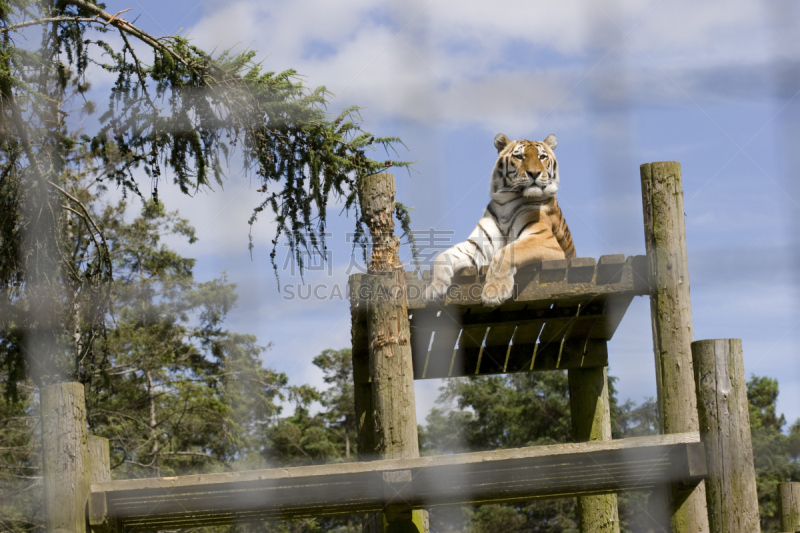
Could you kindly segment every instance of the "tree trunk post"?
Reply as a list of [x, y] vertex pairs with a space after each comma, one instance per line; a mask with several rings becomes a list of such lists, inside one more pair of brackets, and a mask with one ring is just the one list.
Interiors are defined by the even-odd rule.
[[[609, 394], [606, 367], [575, 369], [568, 370], [569, 395], [573, 437], [577, 442], [611, 440], [611, 428]], [[584, 496], [578, 497], [578, 514], [581, 532], [586, 533], [619, 533], [620, 528], [616, 493], [606, 495]]]
[[718, 339], [693, 342], [691, 346], [697, 392], [700, 429], [705, 452], [708, 471], [706, 485], [709, 522], [711, 533], [760, 533], [760, 525], [755, 471], [754, 467], [746, 383], [741, 339]]
[[110, 467], [109, 444], [107, 439], [87, 434], [87, 424], [84, 385], [78, 382], [63, 382], [46, 386], [42, 389], [40, 402], [42, 426], [45, 512], [46, 531], [61, 533], [85, 533], [87, 524], [86, 507], [90, 484], [110, 480]]
[[795, 532], [800, 531], [800, 482], [785, 482], [779, 484], [779, 505], [781, 532]]
[[[86, 488], [87, 494], [91, 484], [111, 481], [110, 468], [110, 458], [109, 441], [105, 438], [89, 435], [88, 438], [88, 454], [90, 462], [90, 466], [86, 474]], [[109, 532], [114, 530], [112, 526], [107, 520], [105, 513], [100, 516], [92, 516], [91, 513], [88, 517], [90, 527], [95, 531], [104, 531]], [[101, 497], [103, 510], [105, 511], [105, 498], [103, 494]], [[90, 509], [98, 507], [90, 505]]]
[[[411, 458], [419, 456], [414, 390], [414, 383], [404, 270], [398, 256], [399, 240], [394, 234], [395, 186], [392, 174], [375, 174], [359, 180], [358, 189], [362, 217], [370, 229], [372, 240], [372, 253], [368, 274], [351, 276], [352, 313], [353, 354], [356, 412], [359, 430], [359, 456], [362, 460]], [[397, 502], [388, 506], [380, 515], [373, 515], [365, 524], [365, 532], [428, 533], [427, 511], [415, 511], [403, 504], [401, 496], [404, 486], [413, 482], [408, 472], [397, 472], [393, 479], [386, 479], [387, 494], [397, 498]]]
[[48, 532], [69, 533], [84, 533], [86, 520], [85, 511], [87, 488], [84, 478], [90, 459], [88, 455], [84, 385], [77, 382], [63, 382], [45, 386], [41, 392], [41, 406], [46, 527]]
[[[645, 237], [649, 274], [652, 329], [653, 334], [656, 370], [658, 404], [661, 428], [664, 433], [691, 432], [699, 429], [691, 349], [693, 335], [680, 163], [668, 161], [643, 164], [640, 168], [642, 191]], [[673, 533], [705, 533], [709, 532], [704, 482], [694, 487], [675, 484], [667, 490], [656, 490], [651, 497], [651, 509], [660, 509], [664, 515], [655, 518], [665, 526], [668, 518]]]

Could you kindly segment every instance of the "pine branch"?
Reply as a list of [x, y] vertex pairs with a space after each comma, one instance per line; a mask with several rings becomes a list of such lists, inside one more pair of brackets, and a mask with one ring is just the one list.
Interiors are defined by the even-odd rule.
[[[48, 181], [50, 185], [59, 191], [81, 209], [82, 214], [74, 210], [70, 209], [86, 221], [87, 225], [90, 225], [100, 237], [102, 241], [102, 249], [95, 239], [95, 243], [98, 248], [104, 250], [108, 257], [110, 263], [110, 254], [108, 246], [105, 240], [103, 232], [97, 226], [84, 204], [55, 183]], [[112, 274], [110, 270], [108, 274]], [[94, 240], [94, 235], [91, 236]]]
[[194, 64], [178, 54], [170, 47], [160, 42], [158, 38], [147, 33], [123, 19], [117, 17], [120, 12], [114, 15], [109, 14], [97, 6], [85, 0], [65, 0], [64, 4], [70, 4], [94, 13], [107, 23], [135, 37], [151, 47], [168, 54], [175, 59], [190, 67]]
[[45, 180], [44, 175], [38, 161], [27, 133], [27, 129], [20, 109], [17, 103], [12, 87], [3, 83], [2, 92], [12, 112], [12, 118], [25, 154], [29, 161], [29, 167], [31, 167], [38, 183], [43, 183]]
[[61, 17], [38, 18], [4, 27], [0, 29], [0, 34], [16, 31], [23, 28], [38, 25], [44, 25], [52, 23], [69, 22], [76, 22], [95, 23], [106, 24], [96, 16], [91, 18], [76, 16], [71, 17], [67, 16], [59, 16]]

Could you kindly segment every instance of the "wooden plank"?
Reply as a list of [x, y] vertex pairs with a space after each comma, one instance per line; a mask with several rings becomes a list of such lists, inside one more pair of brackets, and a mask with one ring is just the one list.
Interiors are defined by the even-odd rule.
[[500, 325], [491, 327], [486, 337], [478, 371], [478, 374], [491, 374], [504, 372], [507, 356], [509, 352], [509, 343], [517, 327], [513, 322], [509, 325]]
[[604, 285], [621, 282], [624, 267], [626, 263], [624, 254], [615, 254], [613, 255], [604, 255], [600, 257], [597, 268], [596, 281], [597, 285]]
[[574, 258], [569, 261], [569, 266], [567, 280], [570, 284], [580, 283], [585, 284], [590, 284], [594, 281], [595, 269], [597, 265], [597, 259], [586, 257], [584, 258]]
[[[415, 510], [441, 505], [511, 502], [534, 499], [610, 493], [626, 490], [648, 490], [666, 480], [696, 483], [706, 472], [698, 433], [653, 436], [602, 442], [574, 443], [451, 455], [176, 477], [105, 482], [91, 484], [90, 515], [116, 522], [117, 526], [145, 531], [229, 524], [242, 521], [375, 512], [402, 500]], [[105, 510], [91, 507], [105, 500]]]
[[592, 322], [592, 318], [601, 318], [608, 313], [604, 320], [602, 329], [593, 330], [592, 338], [605, 338], [600, 336], [601, 331], [610, 339], [633, 298], [631, 294], [613, 294], [581, 299], [564, 299], [553, 302], [545, 301], [540, 304], [514, 302], [516, 310], [509, 304], [488, 312], [479, 312], [472, 308], [460, 308], [453, 306], [441, 307], [442, 316], [446, 311], [449, 318], [419, 318], [418, 313], [423, 312], [426, 317], [436, 308], [418, 309], [413, 312], [412, 327], [412, 338], [418, 330], [429, 335], [429, 330], [458, 329], [469, 326], [482, 326], [485, 330], [489, 327], [514, 324], [519, 325], [552, 321], [554, 325], [559, 319], [563, 319], [560, 328], [577, 317], [581, 321], [586, 320]]
[[437, 330], [434, 335], [433, 342], [428, 357], [425, 376], [438, 377], [445, 377], [449, 375], [450, 370], [455, 353], [456, 343], [459, 338], [460, 332], [460, 327], [457, 329], [447, 329]]
[[505, 370], [501, 365], [490, 362], [484, 363], [484, 354], [480, 356], [481, 365], [477, 369], [478, 359], [477, 353], [481, 348], [472, 347], [470, 366], [454, 364], [448, 375], [438, 375], [428, 372], [423, 376], [417, 374], [414, 379], [426, 379], [446, 377], [462, 377], [476, 375], [489, 375], [494, 374], [579, 368], [594, 368], [608, 366], [608, 356], [607, 345], [605, 341], [592, 340], [588, 341], [566, 341], [562, 343], [550, 343], [543, 345], [534, 343], [528, 344], [516, 344], [516, 335], [514, 344], [507, 348], [508, 354], [505, 365]]
[[[575, 258], [570, 261], [564, 260], [544, 261], [541, 266], [521, 269], [515, 277], [517, 289], [513, 302], [531, 302], [545, 300], [557, 301], [562, 299], [591, 298], [603, 295], [621, 293], [630, 293], [636, 295], [646, 295], [651, 293], [645, 256], [633, 256], [621, 261], [622, 254], [603, 256], [599, 262], [592, 258]], [[475, 275], [470, 271], [467, 276], [463, 272], [454, 277], [454, 284], [444, 304], [462, 307], [480, 307], [483, 276], [482, 272]], [[423, 298], [425, 285], [430, 282], [430, 271], [425, 271], [422, 280], [407, 279], [408, 303], [409, 309], [420, 309], [431, 305], [440, 306], [443, 302], [426, 302]], [[500, 307], [504, 308], [511, 302], [507, 302]]]
[[484, 325], [464, 327], [459, 340], [459, 344], [450, 376], [465, 375], [474, 375], [477, 373], [483, 341], [487, 333], [488, 328]]
[[601, 316], [595, 322], [592, 328], [587, 334], [587, 338], [594, 339], [601, 339], [610, 340], [618, 327], [633, 299], [633, 295], [629, 294], [616, 294], [606, 296], [602, 301], [603, 311]]
[[438, 310], [433, 308], [424, 308], [414, 310], [409, 313], [412, 353], [413, 371], [415, 376], [423, 375], [425, 371], [428, 361], [429, 350], [431, 339], [439, 321], [438, 318]]
[[539, 334], [544, 324], [543, 322], [529, 324], [521, 324], [517, 326], [513, 337], [506, 364], [506, 372], [512, 373], [514, 372], [531, 371], [533, 366], [533, 360]]
[[[576, 359], [568, 360], [565, 366], [558, 364], [562, 341], [606, 340], [611, 338], [633, 297], [629, 294], [613, 294], [586, 300], [561, 300], [555, 303], [515, 303], [491, 312], [478, 312], [453, 306], [415, 310], [411, 321], [415, 379], [424, 379], [498, 373], [504, 368], [509, 372], [529, 370], [549, 370], [580, 365]], [[435, 331], [440, 344], [428, 351], [431, 329]], [[535, 350], [543, 349], [538, 363], [531, 366]], [[608, 364], [593, 357], [590, 363], [592, 367]], [[458, 346], [454, 353], [453, 346], [458, 337]], [[463, 313], [454, 317], [444, 313]], [[419, 328], [418, 324], [425, 324], [426, 329]], [[508, 347], [513, 334], [513, 346]]]
[[584, 300], [578, 303], [577, 315], [571, 321], [570, 329], [564, 335], [565, 340], [583, 340], [591, 338], [596, 329], [596, 325], [604, 320], [604, 314], [606, 311], [606, 298], [595, 298], [597, 299]]

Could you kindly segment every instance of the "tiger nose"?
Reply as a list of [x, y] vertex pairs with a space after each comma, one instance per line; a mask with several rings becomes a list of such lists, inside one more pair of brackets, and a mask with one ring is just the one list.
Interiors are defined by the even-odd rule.
[[540, 177], [541, 175], [541, 171], [526, 171], [526, 174], [529, 178], [530, 179], [534, 181]]

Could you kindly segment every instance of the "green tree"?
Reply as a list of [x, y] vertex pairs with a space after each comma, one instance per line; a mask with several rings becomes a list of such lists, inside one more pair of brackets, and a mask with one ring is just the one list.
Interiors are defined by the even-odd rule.
[[192, 276], [193, 260], [181, 256], [160, 243], [163, 234], [181, 235], [193, 242], [194, 230], [174, 213], [168, 213], [152, 200], [132, 222], [125, 223], [125, 202], [106, 208], [98, 219], [106, 234], [115, 268], [114, 328], [99, 343], [105, 358], [91, 380], [87, 402], [90, 426], [95, 434], [107, 437], [112, 444], [112, 461], [120, 477], [148, 477], [259, 465], [261, 428], [280, 412], [277, 402], [288, 379], [261, 366], [260, 355], [264, 349], [257, 344], [255, 337], [226, 331], [223, 320], [236, 303], [235, 286], [222, 278], [200, 284]]
[[324, 410], [322, 414], [326, 421], [329, 429], [333, 433], [332, 439], [337, 447], [337, 455], [347, 461], [353, 460], [356, 456], [357, 423], [355, 409], [352, 358], [351, 348], [337, 350], [326, 349], [313, 360], [314, 365], [321, 369], [324, 375], [323, 380], [329, 387], [321, 393], [320, 401]]
[[[125, 192], [143, 197], [149, 190], [158, 205], [158, 188], [166, 174], [187, 195], [224, 181], [224, 165], [230, 160], [240, 164], [261, 183], [259, 198], [254, 201], [251, 225], [266, 208], [278, 224], [272, 250], [273, 266], [278, 237], [286, 239], [302, 269], [303, 250], [324, 251], [328, 204], [337, 199], [355, 212], [356, 240], [365, 244], [365, 233], [356, 201], [357, 181], [366, 175], [406, 163], [368, 157], [379, 146], [391, 152], [395, 137], [375, 137], [361, 129], [357, 109], [348, 109], [334, 117], [326, 115], [327, 90], [305, 88], [292, 70], [279, 73], [263, 71], [254, 51], [208, 54], [180, 36], [154, 37], [92, 0], [0, 0], [0, 204], [10, 209], [2, 213], [0, 277], [7, 304], [24, 291], [28, 306], [15, 306], [14, 326], [23, 335], [17, 348], [4, 350], [2, 364], [16, 373], [29, 372], [38, 384], [82, 379], [81, 354], [98, 335], [76, 340], [75, 331], [92, 320], [102, 330], [109, 299], [104, 291], [112, 277], [113, 264], [98, 227], [86, 211], [83, 199], [66, 191], [66, 176], [87, 172], [100, 181], [113, 183]], [[106, 110], [79, 128], [78, 115], [94, 113], [89, 66], [100, 67], [116, 76]], [[80, 234], [96, 242], [80, 251], [69, 243]], [[407, 210], [399, 206], [398, 215], [407, 231]], [[37, 357], [25, 363], [22, 346]]]
[[[88, 213], [103, 231], [115, 272], [112, 287], [114, 313], [104, 334], [82, 352], [85, 368], [82, 376], [87, 386], [88, 420], [92, 433], [110, 438], [113, 478], [147, 477], [263, 467], [264, 428], [274, 423], [281, 410], [279, 403], [286, 395], [287, 377], [263, 367], [260, 357], [264, 349], [253, 336], [227, 331], [224, 320], [236, 302], [235, 286], [223, 278], [199, 283], [193, 277], [194, 262], [162, 245], [164, 235], [180, 235], [193, 242], [194, 230], [182, 219], [150, 200], [136, 217], [127, 216], [127, 202], [102, 207], [97, 192], [80, 182], [72, 182], [69, 192], [82, 199]], [[13, 531], [34, 530], [41, 519], [38, 506], [40, 490], [36, 396], [37, 384], [23, 373], [13, 377], [5, 366], [2, 377], [15, 383], [17, 397], [0, 400], [0, 482], [4, 494], [0, 508], [4, 528]], [[0, 338], [9, 343], [16, 330], [9, 323]]]
[[778, 380], [766, 377], [753, 376], [747, 383], [750, 421], [762, 532], [767, 533], [776, 533], [780, 531], [777, 495], [777, 485], [781, 482], [800, 480], [800, 419], [793, 424], [788, 435], [785, 431], [786, 421], [784, 415], [777, 415], [776, 403], [779, 393]]
[[[18, 391], [18, 399], [13, 402], [0, 398], [0, 530], [10, 532], [32, 531], [43, 519], [39, 498], [41, 478], [39, 448], [35, 438], [38, 433], [39, 421], [36, 411], [36, 396], [31, 388], [24, 383], [20, 383]], [[8, 379], [7, 373], [0, 369], [1, 377]]]
[[[294, 411], [292, 415], [281, 419], [267, 429], [266, 438], [267, 444], [263, 447], [266, 459], [271, 463], [282, 466], [291, 465], [306, 465], [355, 460], [356, 425], [353, 392], [351, 349], [336, 350], [327, 349], [313, 359], [313, 364], [323, 372], [323, 381], [329, 386], [322, 392], [308, 385], [291, 386], [287, 388], [289, 398], [294, 404]], [[318, 404], [320, 408], [312, 414]]]
[[[562, 371], [551, 372], [525, 373], [449, 380], [442, 389], [436, 404], [451, 405], [451, 409], [433, 408], [420, 435], [423, 454], [437, 454], [572, 442], [567, 375]], [[431, 530], [438, 532], [463, 531], [487, 532], [492, 531], [514, 532], [538, 531], [555, 533], [577, 531], [575, 499], [557, 499], [498, 505], [443, 509], [434, 509], [431, 513]], [[651, 398], [639, 405], [629, 400], [622, 404], [618, 401], [614, 377], [609, 377], [609, 387], [613, 438], [648, 435], [657, 433], [658, 423], [656, 404]], [[618, 498], [622, 531], [648, 531], [652, 526], [646, 512], [647, 493], [622, 493]]]
[[[557, 371], [454, 379], [448, 380], [442, 388], [436, 404], [453, 405], [454, 409], [433, 408], [427, 419], [427, 424], [420, 436], [422, 453], [427, 455], [562, 443], [571, 441], [567, 376], [565, 372]], [[576, 531], [574, 499], [529, 501], [516, 504], [497, 504], [430, 511], [431, 530], [439, 533], [456, 531], [495, 532], [538, 531], [550, 533], [563, 533]]]
[[[351, 349], [336, 350], [326, 349], [312, 361], [322, 372], [327, 388], [320, 391], [308, 385], [288, 386], [288, 393], [295, 406], [293, 414], [280, 419], [273, 425], [266, 428], [263, 450], [269, 464], [277, 466], [298, 466], [352, 461], [356, 459], [356, 422], [353, 395]], [[277, 532], [310, 533], [316, 531], [331, 531], [339, 533], [355, 533], [361, 531], [362, 515], [325, 517], [263, 525], [270, 531]], [[318, 405], [317, 413], [312, 414]]]

